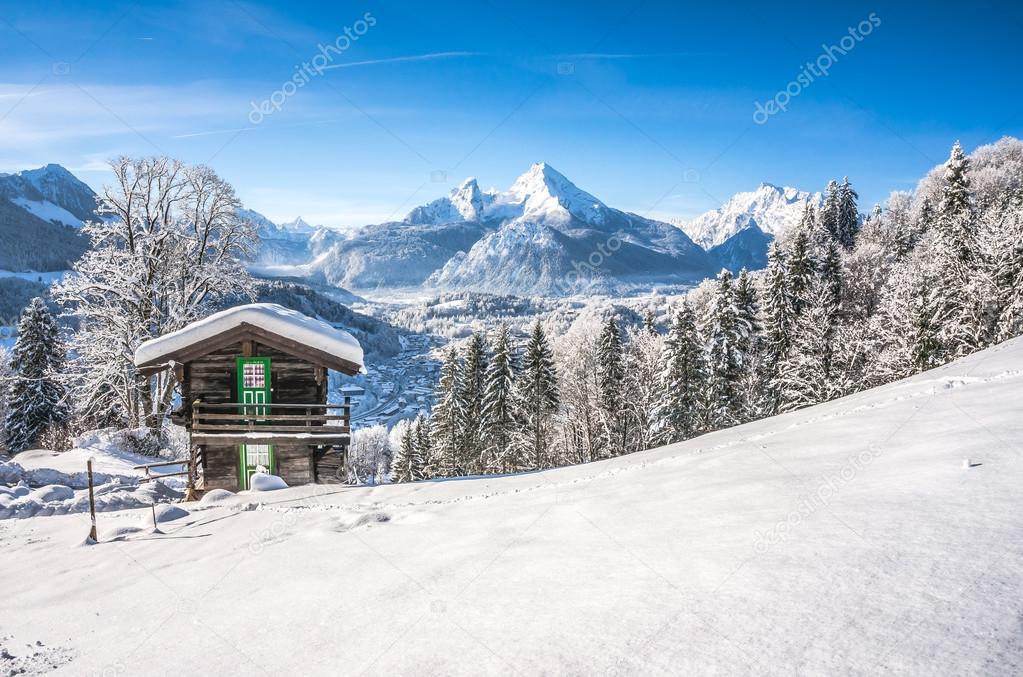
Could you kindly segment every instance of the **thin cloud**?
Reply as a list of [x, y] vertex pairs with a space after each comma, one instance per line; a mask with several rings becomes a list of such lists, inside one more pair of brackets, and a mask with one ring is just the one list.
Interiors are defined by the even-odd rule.
[[485, 54], [477, 52], [453, 51], [451, 52], [440, 52], [387, 58], [344, 63], [325, 66], [323, 70], [349, 68], [362, 66], [403, 62], [407, 62], [426, 61], [439, 59], [481, 56]]
[[337, 119], [330, 119], [326, 120], [318, 120], [289, 124], [279, 124], [270, 126], [264, 125], [251, 125], [244, 127], [228, 129], [213, 130], [196, 132], [173, 135], [171, 138], [180, 139], [234, 133], [254, 131], [262, 129], [276, 129], [291, 128], [327, 124], [342, 121]]
[[602, 53], [596, 52], [580, 53], [563, 55], [561, 58], [573, 59], [634, 59], [657, 58], [673, 58], [693, 56], [697, 56], [718, 55], [722, 52], [704, 51], [690, 51], [688, 52], [643, 53]]

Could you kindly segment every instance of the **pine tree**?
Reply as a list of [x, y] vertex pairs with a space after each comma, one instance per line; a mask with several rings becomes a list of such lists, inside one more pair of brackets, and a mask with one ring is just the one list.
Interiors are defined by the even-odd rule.
[[661, 377], [663, 392], [663, 405], [659, 412], [660, 424], [664, 443], [672, 443], [691, 438], [702, 431], [704, 416], [703, 403], [706, 384], [706, 373], [703, 349], [693, 313], [688, 303], [684, 302], [675, 317], [665, 341], [663, 360], [665, 367]]
[[36, 296], [23, 311], [18, 326], [18, 336], [11, 355], [10, 368], [12, 375], [7, 391], [8, 410], [4, 423], [4, 440], [11, 453], [21, 451], [37, 441], [40, 435], [50, 426], [67, 422], [71, 411], [65, 400], [66, 392], [56, 379], [62, 371], [65, 356], [57, 325], [42, 299]]
[[514, 470], [518, 465], [512, 457], [512, 436], [514, 429], [514, 366], [515, 360], [508, 327], [503, 322], [498, 330], [494, 346], [494, 353], [486, 371], [481, 416], [482, 421], [481, 438], [484, 447], [485, 469], [507, 472]]
[[515, 444], [522, 454], [523, 461], [536, 470], [551, 465], [550, 442], [553, 419], [559, 407], [558, 380], [552, 351], [539, 320], [534, 325], [524, 353], [522, 368], [516, 379], [516, 427]]
[[456, 476], [464, 472], [461, 466], [462, 456], [462, 435], [461, 424], [464, 419], [464, 407], [461, 398], [461, 371], [456, 347], [452, 346], [447, 352], [441, 368], [439, 381], [435, 397], [435, 404], [431, 418], [431, 445], [436, 474], [443, 477]]
[[460, 398], [463, 418], [460, 425], [462, 433], [462, 457], [460, 465], [470, 474], [479, 474], [485, 470], [483, 455], [482, 430], [483, 419], [482, 414], [486, 372], [487, 368], [486, 341], [481, 334], [474, 332], [470, 338], [466, 347], [463, 370], [460, 385], [461, 389]]
[[765, 387], [764, 409], [767, 415], [777, 414], [780, 404], [779, 366], [787, 357], [791, 344], [794, 318], [785, 271], [786, 264], [784, 255], [777, 243], [773, 242], [769, 249], [765, 301], [765, 356], [762, 362]]
[[606, 449], [610, 457], [625, 454], [625, 445], [628, 433], [627, 412], [622, 401], [625, 377], [624, 353], [621, 332], [616, 318], [613, 314], [605, 324], [598, 340], [597, 353], [598, 380], [600, 389], [600, 409], [603, 423]]
[[738, 310], [736, 306], [731, 273], [723, 269], [718, 277], [716, 290], [703, 325], [703, 332], [707, 346], [708, 380], [707, 393], [707, 424], [710, 429], [718, 429], [734, 425], [739, 421], [742, 407], [739, 387], [741, 376], [742, 357], [739, 350]]
[[392, 461], [392, 482], [413, 482], [424, 478], [425, 463], [418, 447], [417, 434], [417, 426], [422, 425], [420, 416], [414, 424], [408, 426], [401, 440], [398, 453]]
[[835, 238], [841, 246], [847, 249], [851, 249], [855, 243], [860, 224], [859, 214], [857, 205], [858, 195], [849, 182], [848, 177], [844, 177], [843, 182], [838, 187], [838, 206], [837, 204]]

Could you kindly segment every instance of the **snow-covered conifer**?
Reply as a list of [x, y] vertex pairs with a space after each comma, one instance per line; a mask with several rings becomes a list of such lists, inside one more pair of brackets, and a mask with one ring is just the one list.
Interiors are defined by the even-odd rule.
[[658, 333], [645, 327], [638, 329], [629, 329], [625, 352], [625, 378], [621, 395], [629, 425], [625, 447], [626, 452], [639, 451], [653, 447], [658, 436], [659, 410], [663, 401], [663, 391], [660, 385], [660, 375], [663, 370], [660, 359], [663, 352], [664, 338]]
[[665, 341], [662, 361], [665, 367], [659, 380], [663, 395], [662, 406], [659, 411], [661, 438], [665, 444], [685, 440], [701, 432], [703, 428], [706, 374], [703, 347], [692, 310], [684, 300], [675, 316]]
[[18, 326], [18, 336], [10, 358], [10, 380], [6, 385], [7, 414], [4, 420], [4, 439], [7, 447], [13, 454], [33, 444], [48, 427], [65, 422], [70, 414], [64, 387], [57, 380], [63, 368], [65, 355], [57, 325], [42, 299], [36, 296], [23, 311]]
[[809, 247], [809, 232], [801, 226], [793, 241], [791, 249], [788, 255], [788, 262], [786, 273], [789, 303], [794, 317], [799, 316], [807, 302], [807, 297], [813, 277], [813, 263], [810, 258]]
[[837, 242], [846, 249], [851, 249], [855, 243], [856, 238], [860, 225], [860, 221], [857, 202], [859, 196], [852, 187], [848, 177], [844, 177], [842, 182], [838, 187], [838, 201], [835, 228], [835, 233]]
[[764, 414], [771, 415], [776, 414], [780, 405], [779, 366], [788, 354], [792, 338], [794, 318], [786, 276], [786, 263], [784, 254], [775, 241], [770, 246], [768, 254], [768, 266], [765, 287], [764, 312], [764, 358], [761, 363], [763, 372], [762, 379], [765, 385]]
[[492, 357], [486, 371], [481, 411], [481, 439], [484, 449], [484, 470], [507, 472], [514, 470], [517, 465], [511, 458], [512, 449], [511, 444], [514, 427], [514, 365], [515, 361], [509, 328], [503, 322], [497, 330]]
[[398, 451], [393, 460], [392, 467], [392, 482], [410, 482], [419, 480], [424, 478], [425, 463], [417, 443], [417, 433], [416, 426], [422, 424], [418, 418], [416, 424], [406, 426], [398, 447]]
[[453, 345], [447, 350], [441, 369], [434, 400], [435, 404], [430, 421], [431, 425], [430, 432], [433, 464], [437, 475], [444, 477], [456, 476], [465, 472], [461, 466], [462, 456], [462, 442], [463, 438], [461, 425], [464, 420], [464, 403], [461, 399], [461, 369], [457, 349]]
[[720, 429], [737, 423], [741, 419], [742, 404], [740, 387], [742, 360], [738, 322], [738, 309], [736, 305], [731, 273], [723, 269], [717, 278], [715, 292], [703, 323], [702, 331], [707, 347], [707, 424], [710, 429]]
[[835, 392], [831, 369], [831, 364], [834, 344], [836, 310], [833, 305], [831, 291], [818, 279], [811, 290], [811, 303], [797, 321], [795, 338], [787, 357], [780, 365], [781, 411], [790, 411], [830, 400]]
[[559, 403], [558, 378], [552, 351], [541, 323], [536, 321], [523, 354], [521, 370], [516, 379], [516, 426], [514, 442], [521, 455], [521, 461], [533, 470], [551, 466], [551, 433]]
[[460, 399], [462, 403], [462, 466], [467, 474], [479, 474], [485, 470], [483, 455], [482, 430], [483, 419], [482, 415], [484, 390], [486, 386], [485, 379], [487, 368], [487, 351], [486, 342], [482, 334], [474, 331], [466, 345], [462, 374]]
[[606, 453], [611, 456], [624, 454], [628, 433], [628, 416], [624, 401], [625, 364], [621, 331], [616, 317], [612, 314], [603, 326], [597, 345], [597, 366], [600, 389], [600, 410], [604, 430]]

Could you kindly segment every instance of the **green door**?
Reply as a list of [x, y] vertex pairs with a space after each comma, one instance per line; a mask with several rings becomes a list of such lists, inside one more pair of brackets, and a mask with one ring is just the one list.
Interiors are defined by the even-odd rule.
[[[271, 400], [271, 361], [269, 357], [238, 357], [236, 361], [237, 369], [239, 402], [243, 404], [269, 404]], [[265, 415], [269, 413], [266, 407], [241, 407], [239, 413]]]
[[239, 444], [240, 452], [239, 466], [241, 470], [239, 480], [241, 490], [249, 489], [251, 477], [255, 472], [263, 472], [271, 474], [276, 474], [274, 446], [266, 444]]
[[[236, 361], [237, 369], [239, 404], [256, 406], [239, 406], [240, 413], [247, 415], [266, 416], [270, 414], [269, 407], [260, 405], [269, 405], [271, 401], [271, 360], [267, 357], [238, 357]], [[272, 445], [264, 444], [240, 444], [239, 449], [240, 489], [249, 489], [251, 475], [258, 471], [275, 474], [276, 468], [274, 449]], [[267, 421], [256, 418], [257, 423]]]

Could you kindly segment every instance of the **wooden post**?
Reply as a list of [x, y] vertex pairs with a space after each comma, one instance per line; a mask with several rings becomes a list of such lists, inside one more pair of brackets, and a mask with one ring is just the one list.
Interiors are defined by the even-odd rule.
[[93, 463], [91, 457], [87, 462], [88, 485], [89, 491], [90, 508], [91, 518], [91, 528], [89, 534], [89, 538], [93, 543], [98, 542], [95, 505], [93, 469]]

